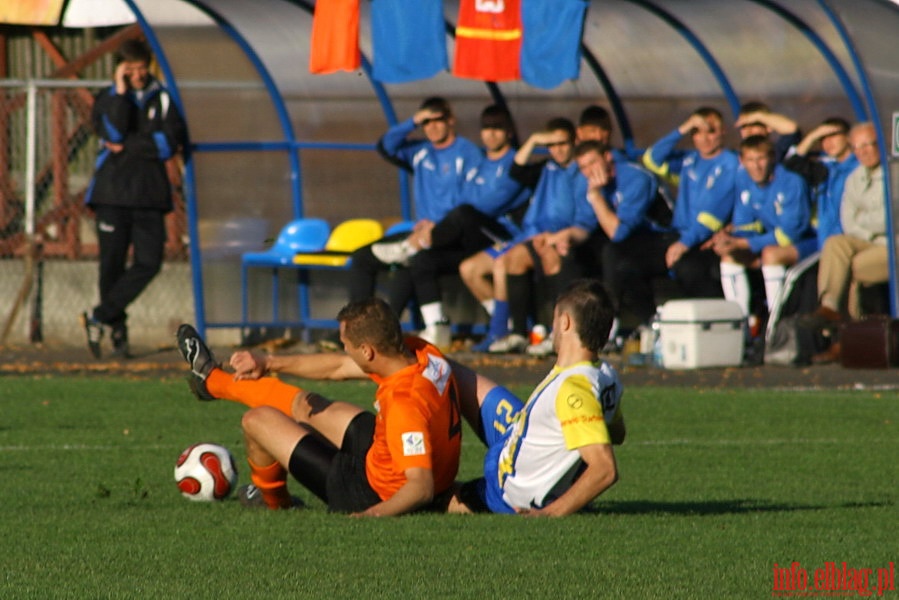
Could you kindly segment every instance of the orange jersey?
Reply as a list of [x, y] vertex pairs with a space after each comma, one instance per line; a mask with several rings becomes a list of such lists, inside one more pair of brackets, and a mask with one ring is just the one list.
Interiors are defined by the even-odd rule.
[[437, 348], [417, 338], [406, 338], [406, 345], [417, 356], [417, 363], [409, 366], [388, 377], [370, 376], [378, 385], [375, 399], [376, 419], [373, 441], [366, 458], [366, 475], [370, 485], [383, 500], [390, 498], [406, 483], [405, 470], [414, 467], [430, 469], [433, 473], [436, 494], [447, 490], [453, 483], [458, 472], [461, 442], [461, 424], [456, 380], [447, 361]]
[[358, 44], [359, 20], [359, 0], [330, 0], [316, 2], [311, 35], [310, 72], [318, 74], [332, 73], [340, 70], [353, 72], [359, 68], [361, 59]]

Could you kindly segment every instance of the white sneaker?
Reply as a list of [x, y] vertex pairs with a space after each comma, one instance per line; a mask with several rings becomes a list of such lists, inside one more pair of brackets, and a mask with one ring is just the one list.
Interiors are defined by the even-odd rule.
[[538, 343], [528, 345], [526, 349], [526, 353], [531, 356], [544, 357], [554, 353], [553, 342], [551, 336], [547, 336], [545, 339]]
[[512, 333], [497, 340], [488, 347], [488, 352], [493, 353], [520, 353], [526, 349], [528, 345], [528, 341], [523, 335]]
[[381, 262], [387, 264], [397, 264], [403, 266], [408, 265], [409, 259], [418, 251], [406, 239], [398, 242], [392, 242], [376, 243], [372, 245], [371, 250], [373, 255]]

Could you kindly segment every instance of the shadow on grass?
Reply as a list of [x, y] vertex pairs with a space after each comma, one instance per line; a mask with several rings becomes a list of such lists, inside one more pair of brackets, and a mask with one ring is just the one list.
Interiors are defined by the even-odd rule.
[[830, 505], [816, 505], [777, 503], [756, 499], [733, 499], [735, 500], [670, 502], [648, 501], [621, 501], [601, 502], [593, 506], [589, 512], [600, 514], [641, 515], [646, 514], [665, 514], [685, 516], [702, 516], [755, 513], [804, 511], [852, 508], [873, 508], [893, 506], [893, 501], [854, 502]]
[[177, 352], [178, 350], [176, 345], [167, 345], [139, 352], [132, 352], [131, 359], [139, 359], [163, 356], [169, 353]]

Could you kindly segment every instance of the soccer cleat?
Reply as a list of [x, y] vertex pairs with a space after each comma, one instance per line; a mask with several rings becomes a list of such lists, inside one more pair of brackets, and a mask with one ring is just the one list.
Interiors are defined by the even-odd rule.
[[[259, 488], [252, 484], [248, 484], [240, 487], [237, 491], [237, 497], [241, 505], [248, 508], [252, 508], [256, 509], [260, 508], [267, 509], [268, 507]], [[291, 506], [285, 508], [290, 509], [300, 509], [306, 507], [301, 499], [291, 495]]]
[[526, 353], [531, 356], [544, 357], [554, 353], [552, 337], [550, 336], [535, 344], [530, 344], [526, 349]]
[[212, 353], [201, 338], [196, 330], [189, 324], [181, 324], [176, 333], [178, 350], [191, 367], [192, 376], [189, 380], [190, 390], [201, 400], [212, 400], [216, 398], [207, 390], [206, 381], [213, 368], [218, 366]]
[[520, 334], [512, 333], [497, 340], [489, 346], [488, 351], [491, 353], [520, 353], [526, 349], [528, 345], [528, 341], [526, 337]]
[[406, 240], [398, 242], [394, 242], [376, 243], [372, 245], [371, 250], [373, 255], [381, 262], [387, 264], [395, 264], [403, 266], [408, 265], [409, 259], [418, 251]]
[[239, 487], [237, 491], [237, 498], [242, 506], [250, 508], [268, 508], [261, 492], [255, 485], [251, 484]]
[[100, 345], [104, 334], [104, 329], [102, 324], [91, 316], [89, 316], [87, 312], [83, 312], [81, 316], [82, 325], [86, 332], [88, 348], [94, 358], [100, 359], [102, 353]]

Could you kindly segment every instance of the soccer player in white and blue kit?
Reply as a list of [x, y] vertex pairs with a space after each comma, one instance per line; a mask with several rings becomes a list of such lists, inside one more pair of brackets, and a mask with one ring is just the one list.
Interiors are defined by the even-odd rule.
[[618, 473], [612, 445], [623, 443], [626, 428], [621, 410], [622, 385], [615, 369], [598, 359], [598, 352], [606, 342], [614, 312], [610, 301], [600, 282], [592, 279], [581, 279], [573, 282], [561, 293], [555, 305], [553, 319], [553, 341], [557, 355], [555, 366], [524, 403], [507, 389], [461, 365], [452, 364], [459, 385], [463, 413], [488, 446], [484, 462], [484, 477], [462, 485], [449, 503], [449, 512], [477, 512], [514, 513], [538, 516], [560, 516], [578, 512], [616, 482]]

